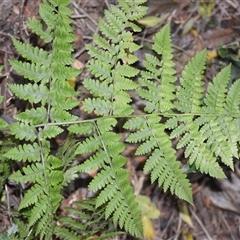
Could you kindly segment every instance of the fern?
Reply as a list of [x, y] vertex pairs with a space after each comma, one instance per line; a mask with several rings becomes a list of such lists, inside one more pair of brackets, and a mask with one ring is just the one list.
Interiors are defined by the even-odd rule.
[[[108, 223], [104, 217], [104, 211], [105, 211], [104, 207], [100, 207], [96, 208], [95, 205], [95, 199], [91, 199], [78, 202], [74, 202], [72, 207], [67, 207], [66, 209], [68, 214], [73, 216], [61, 216], [58, 220], [61, 226], [57, 226], [55, 230], [58, 236], [65, 240], [70, 239], [91, 239], [94, 235], [99, 234], [106, 229]], [[109, 237], [113, 237], [117, 235], [122, 233], [120, 232], [112, 232], [110, 233], [106, 233], [98, 237], [98, 239], [109, 239]]]
[[54, 231], [54, 216], [62, 198], [61, 191], [63, 187], [65, 166], [60, 158], [51, 155], [49, 139], [53, 138], [63, 131], [62, 126], [47, 126], [51, 122], [58, 122], [73, 121], [78, 119], [67, 112], [79, 103], [71, 97], [77, 93], [68, 84], [66, 80], [70, 77], [78, 75], [79, 71], [68, 66], [74, 61], [71, 57], [72, 48], [71, 43], [74, 39], [74, 35], [71, 33], [72, 29], [70, 25], [71, 21], [68, 16], [72, 11], [67, 7], [68, 1], [44, 1], [39, 10], [42, 18], [47, 26], [47, 31], [42, 31], [40, 23], [36, 20], [30, 21], [29, 27], [44, 40], [52, 44], [52, 51], [48, 52], [37, 47], [33, 47], [28, 44], [13, 40], [14, 45], [18, 51], [28, 62], [24, 62], [13, 60], [10, 61], [12, 67], [30, 81], [29, 83], [24, 85], [18, 84], [11, 84], [9, 87], [15, 95], [32, 103], [39, 104], [38, 108], [27, 110], [14, 117], [19, 121], [10, 126], [11, 132], [17, 139], [34, 142], [31, 144], [24, 144], [12, 149], [5, 154], [5, 157], [19, 161], [32, 162], [10, 176], [13, 180], [26, 183], [31, 182], [33, 187], [26, 192], [25, 196], [19, 207], [20, 213], [25, 213], [28, 217], [28, 230], [34, 230], [34, 236], [38, 236], [42, 239], [50, 239]]
[[[125, 169], [126, 159], [122, 154], [126, 142], [138, 144], [136, 155], [147, 155], [144, 172], [149, 174], [151, 181], [192, 204], [191, 185], [172, 145], [172, 139], [177, 139], [177, 149], [183, 148], [188, 167], [217, 178], [226, 177], [218, 161], [233, 169], [233, 159], [239, 156], [238, 150], [240, 137], [239, 131], [240, 79], [229, 85], [231, 66], [224, 67], [214, 78], [205, 92], [203, 77], [206, 66], [206, 50], [202, 51], [190, 60], [184, 69], [180, 78], [180, 85], [176, 87], [176, 80], [171, 43], [170, 24], [162, 28], [154, 37], [153, 54], [147, 54], [143, 70], [135, 69], [134, 64], [139, 60], [133, 53], [142, 47], [134, 42], [133, 34], [142, 30], [134, 23], [146, 14], [145, 0], [131, 1], [119, 0], [119, 7], [111, 5], [110, 10], [105, 10], [105, 19], [99, 19], [99, 33], [93, 36], [94, 44], [86, 46], [91, 57], [87, 66], [90, 76], [83, 81], [84, 87], [93, 95], [80, 103], [73, 97], [78, 93], [68, 84], [67, 79], [77, 76], [81, 72], [69, 66], [74, 62], [71, 56], [73, 36], [70, 16], [72, 12], [68, 6], [70, 0], [43, 0], [39, 12], [44, 24], [34, 18], [29, 21], [28, 27], [53, 48], [48, 51], [13, 39], [14, 46], [25, 60], [10, 60], [12, 67], [30, 81], [26, 84], [9, 84], [9, 88], [16, 96], [29, 102], [32, 107], [16, 115], [17, 122], [9, 125], [0, 118], [0, 130], [9, 129], [12, 135], [1, 141], [1, 173], [4, 179], [0, 181], [1, 188], [7, 178], [29, 185], [29, 189], [24, 189], [24, 196], [19, 206], [17, 219], [18, 232], [11, 234], [11, 239], [51, 239], [56, 237], [63, 239], [89, 239], [94, 235], [104, 232], [109, 223], [117, 223], [121, 229], [143, 240], [141, 216], [129, 178], [129, 172]], [[63, 198], [62, 190], [68, 183], [77, 178], [79, 173], [86, 172], [97, 169], [97, 174], [87, 187], [96, 197], [79, 202], [68, 208], [68, 216], [58, 216], [57, 211]], [[133, 115], [134, 109], [131, 103], [133, 91], [146, 102], [143, 115]], [[94, 112], [97, 117], [93, 119], [80, 120], [69, 111], [80, 104], [87, 113]], [[69, 135], [55, 155], [51, 150], [51, 142], [67, 128]], [[125, 141], [115, 131], [119, 118], [128, 118], [123, 127], [130, 132]], [[10, 175], [10, 160], [21, 162], [20, 168]], [[80, 164], [73, 164], [77, 155], [89, 156]], [[98, 239], [105, 239], [118, 233], [110, 231]], [[10, 144], [11, 138], [23, 141], [14, 145]], [[76, 135], [80, 137], [81, 141], [75, 139]]]

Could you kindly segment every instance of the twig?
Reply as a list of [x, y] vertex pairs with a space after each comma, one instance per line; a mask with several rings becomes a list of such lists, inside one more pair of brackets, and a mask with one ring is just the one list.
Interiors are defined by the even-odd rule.
[[13, 224], [13, 223], [10, 208], [11, 210], [10, 205], [9, 194], [8, 187], [5, 183], [6, 198], [7, 202], [7, 208], [9, 219], [12, 226]]
[[79, 8], [79, 7], [75, 2], [74, 0], [72, 3], [76, 9], [87, 17], [91, 22], [97, 26], [98, 25], [96, 21], [93, 19], [92, 18], [90, 15], [81, 8]]
[[190, 211], [192, 215], [196, 220], [200, 226], [207, 237], [208, 240], [214, 240], [212, 238], [203, 224], [196, 214], [195, 212], [190, 209]]
[[22, 0], [20, 5], [19, 8], [19, 29], [21, 38], [26, 44], [27, 40], [24, 36], [23, 33], [23, 10], [25, 2], [25, 0]]
[[84, 47], [82, 48], [72, 55], [74, 59], [75, 59], [83, 54], [86, 50], [86, 48]]
[[179, 215], [179, 219], [178, 224], [177, 231], [175, 235], [174, 240], [178, 240], [179, 235], [181, 234], [181, 230], [182, 218], [180, 217], [180, 213]]
[[227, 228], [228, 231], [232, 239], [232, 240], [236, 240], [235, 236], [233, 235], [229, 225], [225, 218], [224, 214], [221, 212], [220, 212], [222, 220], [223, 220], [223, 222]]

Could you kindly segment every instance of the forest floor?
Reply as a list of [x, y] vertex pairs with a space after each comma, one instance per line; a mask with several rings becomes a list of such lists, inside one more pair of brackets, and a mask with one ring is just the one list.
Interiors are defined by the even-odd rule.
[[[133, 156], [137, 146], [128, 145], [124, 153], [128, 159], [127, 167], [131, 170], [132, 176], [135, 180], [134, 185], [135, 191], [150, 198], [160, 211], [159, 217], [152, 221], [155, 233], [152, 239], [159, 240], [163, 239], [182, 240], [240, 240], [240, 162], [235, 159], [235, 170], [233, 173], [229, 168], [223, 167], [228, 178], [218, 180], [199, 173], [192, 173], [188, 175], [192, 184], [194, 205], [190, 205], [163, 191], [155, 184], [151, 184], [148, 175], [144, 175], [142, 167], [145, 160], [144, 156], [139, 157]], [[192, 56], [206, 47], [208, 51], [208, 58], [206, 75], [204, 80], [207, 86], [219, 70], [228, 64], [232, 63], [232, 72], [231, 81], [234, 81], [240, 77], [240, 0], [209, 0], [205, 1], [177, 0], [148, 0], [149, 9], [148, 16], [153, 16], [143, 23], [143, 32], [134, 35], [135, 41], [145, 47], [136, 53], [139, 58], [139, 67], [142, 67], [145, 52], [152, 43], [152, 38], [167, 22], [171, 21], [171, 31], [172, 35], [174, 59], [178, 76]], [[7, 87], [7, 83], [12, 82], [20, 83], [25, 80], [12, 71], [7, 59], [14, 59], [19, 57], [14, 48], [11, 41], [12, 36], [23, 41], [42, 47], [44, 43], [29, 32], [26, 25], [28, 18], [39, 17], [38, 12], [40, 0], [1, 0], [0, 7], [0, 65], [4, 65], [4, 71], [0, 73], [0, 91], [5, 100], [1, 105], [2, 115], [9, 122], [13, 121], [13, 115], [26, 108], [23, 102], [15, 100]], [[103, 16], [104, 9], [109, 8], [110, 0], [71, 0], [71, 6], [74, 11], [73, 18], [74, 35], [76, 34], [73, 56], [83, 69], [90, 57], [85, 49], [85, 44], [92, 44], [92, 35], [98, 31], [97, 22], [99, 17]], [[62, 205], [66, 207], [73, 199], [80, 200], [88, 195], [86, 186], [78, 179], [65, 193], [66, 198]], [[9, 220], [0, 207], [0, 233], [9, 226]], [[9, 182], [7, 188], [9, 192], [12, 207], [17, 207], [19, 203], [18, 197], [14, 195], [14, 189]], [[76, 88], [82, 90], [82, 82], [85, 70], [76, 80]], [[185, 161], [182, 151], [178, 151], [177, 155], [181, 161]], [[129, 236], [125, 235], [114, 239], [134, 239]], [[136, 102], [134, 106], [139, 107], [141, 103]], [[83, 92], [82, 98], [87, 93]], [[82, 114], [80, 108], [78, 114]]]

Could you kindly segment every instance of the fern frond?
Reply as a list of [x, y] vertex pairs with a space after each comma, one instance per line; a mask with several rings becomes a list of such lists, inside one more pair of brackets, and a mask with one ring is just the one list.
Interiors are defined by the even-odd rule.
[[[200, 130], [207, 140], [207, 144], [210, 150], [214, 153], [216, 157], [221, 157], [222, 162], [223, 162], [227, 165], [233, 168], [233, 163], [232, 159], [233, 155], [232, 151], [234, 144], [236, 148], [236, 143], [232, 142], [232, 147], [227, 141], [227, 136], [222, 131], [221, 127], [222, 123], [220, 123], [220, 121], [224, 121], [224, 118], [208, 117], [203, 117], [205, 118], [203, 125]], [[233, 135], [229, 138], [231, 139], [235, 136], [234, 132]], [[229, 127], [224, 124], [224, 127]], [[199, 119], [195, 120], [199, 122]], [[236, 155], [236, 150], [235, 152], [235, 157]]]
[[79, 240], [79, 235], [78, 237], [76, 232], [75, 231], [71, 230], [70, 230], [65, 227], [56, 226], [55, 229], [55, 231], [57, 235], [60, 239], [67, 240]]
[[232, 84], [228, 92], [227, 93], [225, 104], [224, 109], [225, 107], [225, 113], [226, 111], [227, 115], [234, 116], [239, 112], [240, 98], [240, 79], [238, 79]]
[[[94, 99], [88, 99], [84, 100], [83, 109], [89, 113], [93, 111], [98, 115], [120, 115], [127, 116], [131, 114], [133, 110], [129, 103], [131, 102], [131, 98], [125, 90], [129, 90], [134, 89], [136, 86], [131, 78], [135, 77], [140, 72], [129, 64], [136, 63], [137, 59], [133, 52], [139, 49], [139, 45], [135, 44], [133, 41], [132, 33], [126, 29], [133, 24], [132, 21], [139, 19], [146, 10], [145, 6], [142, 6], [142, 2], [120, 2], [121, 9], [111, 5], [111, 11], [105, 10], [106, 21], [100, 19], [98, 23], [101, 35], [102, 36], [94, 35], [96, 42], [96, 46], [88, 46], [90, 56], [92, 57], [88, 64], [89, 71], [93, 74], [96, 79], [87, 80], [84, 86], [94, 95]], [[136, 8], [138, 12], [132, 10]], [[104, 96], [103, 91], [107, 92]], [[107, 53], [111, 50], [111, 54]]]
[[55, 24], [57, 17], [57, 16], [54, 11], [56, 6], [52, 5], [50, 2], [46, 1], [44, 3], [46, 4], [41, 4], [40, 9], [39, 7], [39, 12], [41, 17], [45, 23], [46, 23], [48, 28], [51, 30], [55, 28]]
[[13, 134], [14, 134], [17, 139], [24, 140], [22, 139], [28, 140], [32, 142], [36, 139], [36, 131], [34, 127], [34, 126], [22, 123], [17, 122], [10, 125], [10, 129], [12, 133]]
[[31, 18], [28, 23], [28, 27], [42, 39], [47, 43], [51, 42], [53, 39], [52, 35], [51, 34], [51, 29], [48, 29], [44, 31], [43, 28], [42, 24], [35, 18]]
[[42, 130], [41, 128], [39, 135], [40, 139], [53, 138], [60, 134], [62, 131], [63, 133], [63, 129], [57, 126], [45, 126]]
[[52, 218], [52, 214], [46, 213], [48, 214], [44, 214], [36, 224], [35, 237], [38, 236], [39, 236], [40, 240], [51, 239], [53, 235], [54, 227], [54, 223]]
[[18, 210], [20, 211], [20, 210], [29, 206], [37, 203], [40, 197], [43, 193], [43, 189], [39, 184], [35, 184], [25, 195], [19, 206]]
[[[144, 167], [144, 171], [147, 173], [150, 173], [152, 182], [158, 179], [159, 185], [163, 185], [164, 191], [170, 190], [172, 194], [176, 194], [180, 198], [185, 200], [189, 202], [192, 202], [191, 190], [189, 181], [187, 180], [185, 175], [180, 169], [180, 162], [177, 162], [174, 149], [170, 146], [172, 145], [168, 135], [165, 132], [165, 126], [160, 123], [160, 119], [157, 115], [153, 115], [150, 117], [141, 117], [142, 119], [138, 121], [141, 128], [136, 132], [130, 134], [126, 141], [130, 142], [141, 143], [137, 149], [136, 154], [150, 154]], [[132, 130], [133, 126], [133, 122], [138, 122], [135, 120], [130, 120], [124, 124], [124, 128]]]
[[179, 88], [177, 92], [177, 98], [176, 107], [180, 112], [189, 113], [194, 113], [198, 114], [201, 113], [202, 109], [202, 99], [204, 90], [203, 73], [205, 69], [206, 55], [206, 50], [202, 50], [202, 51], [192, 58], [188, 64], [187, 64], [182, 73], [182, 77], [180, 79], [181, 86]]
[[36, 143], [32, 143], [34, 144], [27, 144], [19, 145], [19, 147], [12, 148], [12, 149], [8, 151], [5, 155], [5, 157], [10, 158], [14, 160], [21, 161], [28, 161], [39, 162], [40, 160], [40, 148], [38, 144]]
[[141, 88], [136, 91], [140, 96], [147, 100], [146, 108], [145, 109], [148, 113], [152, 113], [171, 111], [174, 107], [173, 101], [175, 98], [175, 87], [174, 82], [176, 81], [176, 77], [174, 77], [175, 72], [176, 72], [173, 68], [174, 64], [172, 60], [173, 56], [171, 46], [170, 28], [170, 24], [166, 24], [160, 32], [158, 32], [154, 38], [153, 50], [161, 57], [161, 61], [156, 58], [156, 57], [146, 53], [146, 60], [144, 63], [146, 70], [141, 73], [142, 77], [138, 80]]
[[23, 84], [13, 84], [9, 85], [9, 87], [14, 94], [22, 99], [30, 101], [32, 103], [37, 103], [42, 102], [43, 106], [46, 102], [47, 103], [49, 95], [49, 91], [47, 87], [44, 85], [32, 84], [28, 83], [30, 84], [21, 85]]
[[26, 124], [32, 124], [30, 125], [39, 124], [45, 121], [46, 121], [47, 117], [47, 111], [45, 107], [41, 106], [41, 107], [35, 109], [33, 108], [29, 110], [29, 109], [14, 116], [15, 119], [24, 122]]
[[37, 83], [38, 82], [42, 81], [46, 83], [50, 81], [48, 80], [52, 77], [51, 76], [50, 70], [48, 66], [41, 65], [39, 64], [24, 62], [12, 60], [9, 60], [14, 70], [22, 74], [24, 77]]
[[94, 111], [97, 115], [108, 115], [112, 112], [111, 103], [110, 101], [102, 99], [98, 99], [94, 98], [92, 99], [88, 98], [84, 100], [84, 103], [83, 108], [86, 112], [90, 113]]
[[[3, 119], [1, 119], [0, 117], [0, 129], [4, 129], [8, 127], [7, 121], [6, 123]], [[3, 96], [0, 96], [0, 104], [3, 100]]]
[[51, 117], [52, 122], [67, 122], [76, 121], [78, 117], [76, 116], [71, 115], [71, 114], [64, 110], [60, 109], [51, 108], [50, 115], [50, 119]]
[[199, 127], [199, 125], [194, 121], [192, 116], [183, 116], [178, 119], [182, 123], [176, 129], [171, 133], [170, 138], [174, 138], [179, 135], [183, 136], [176, 147], [179, 148], [186, 147], [185, 152], [185, 157], [189, 157], [189, 164], [192, 165], [193, 163], [197, 170], [210, 175], [217, 178], [221, 178], [225, 177], [225, 175], [218, 163], [216, 158], [213, 153], [213, 150], [209, 150], [209, 143], [210, 142], [206, 143], [207, 136], [202, 131]]
[[6, 129], [8, 126], [7, 122], [6, 122], [2, 119], [0, 119], [0, 129], [3, 130], [1, 129]]
[[208, 85], [206, 97], [204, 98], [204, 102], [206, 106], [206, 111], [207, 113], [211, 113], [220, 114], [225, 113], [224, 108], [225, 103], [226, 99], [227, 85], [229, 81], [231, 68], [231, 64], [221, 70], [218, 74], [214, 77], [213, 82]]
[[41, 163], [34, 163], [36, 164], [28, 165], [28, 166], [23, 168], [22, 171], [25, 174], [22, 174], [20, 170], [16, 172], [12, 175], [11, 174], [11, 179], [16, 181], [26, 183], [29, 181], [38, 182], [42, 182], [43, 177], [44, 169]]
[[29, 219], [29, 226], [33, 226], [36, 222], [37, 221], [45, 215], [47, 215], [49, 214], [48, 209], [49, 208], [48, 206], [49, 202], [48, 197], [49, 196], [43, 195], [41, 197], [35, 205], [31, 210], [31, 215]]
[[[31, 45], [24, 43], [21, 42], [13, 38], [12, 40], [14, 45], [14, 46], [18, 52], [20, 54], [26, 59], [40, 66], [43, 65], [49, 67], [49, 66], [51, 63], [51, 57], [53, 56], [46, 51], [40, 48], [31, 46]], [[48, 70], [50, 70], [46, 68], [46, 72]]]
[[[88, 138], [79, 145], [80, 149], [76, 149], [76, 153], [81, 154], [95, 151], [95, 154], [83, 163], [76, 167], [81, 172], [86, 172], [92, 169], [100, 168], [100, 170], [93, 180], [90, 182], [89, 187], [91, 191], [95, 192], [100, 191], [100, 192], [96, 200], [96, 206], [99, 207], [106, 203], [106, 211], [105, 216], [107, 220], [113, 213], [114, 221], [119, 223], [120, 227], [130, 231], [131, 234], [140, 237], [142, 236], [142, 228], [137, 207], [134, 201], [134, 197], [133, 192], [128, 180], [129, 173], [122, 167], [125, 165], [126, 159], [120, 155], [124, 148], [124, 144], [120, 142], [119, 135], [112, 132], [112, 128], [117, 123], [115, 119], [111, 118], [101, 119], [96, 121], [94, 132], [94, 136]], [[116, 198], [119, 199], [119, 205], [114, 204]], [[123, 208], [120, 213], [118, 208], [120, 204]], [[107, 196], [106, 193], [110, 193]]]
[[84, 79], [84, 86], [89, 89], [90, 89], [90, 93], [96, 95], [94, 96], [103, 97], [104, 99], [108, 99], [111, 98], [113, 91], [113, 86], [108, 86], [106, 82], [99, 82], [92, 79], [86, 78], [88, 79]]

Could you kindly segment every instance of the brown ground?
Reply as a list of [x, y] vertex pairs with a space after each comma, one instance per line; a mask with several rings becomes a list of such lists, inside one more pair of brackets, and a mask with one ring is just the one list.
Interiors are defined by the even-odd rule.
[[[231, 172], [228, 168], [224, 169], [229, 179], [218, 180], [199, 174], [193, 174], [189, 175], [193, 187], [194, 199], [194, 207], [178, 200], [154, 184], [150, 184], [148, 176], [143, 175], [141, 165], [145, 159], [141, 157], [134, 157], [131, 153], [135, 151], [135, 146], [127, 146], [126, 153], [129, 159], [128, 167], [132, 170], [135, 190], [142, 194], [150, 197], [160, 211], [160, 217], [153, 221], [155, 232], [155, 239], [189, 240], [193, 239], [200, 240], [240, 240], [240, 165], [236, 159], [235, 172]], [[146, 27], [142, 33], [135, 36], [136, 41], [142, 44], [150, 44], [153, 35], [167, 22], [171, 20], [171, 28], [174, 47], [174, 54], [178, 75], [189, 58], [204, 48], [208, 48], [210, 60], [207, 65], [206, 85], [221, 68], [231, 62], [233, 67], [232, 80], [239, 78], [240, 74], [240, 0], [215, 0], [214, 8], [209, 10], [208, 16], [201, 16], [199, 12], [200, 8], [199, 1], [181, 0], [149, 0], [149, 15], [161, 16], [164, 20], [159, 24], [153, 27]], [[0, 73], [0, 90], [5, 100], [0, 107], [3, 111], [2, 117], [10, 122], [13, 120], [12, 116], [25, 107], [24, 103], [15, 99], [5, 83], [12, 82], [21, 82], [25, 80], [14, 74], [7, 60], [18, 58], [11, 41], [12, 36], [25, 42], [30, 42], [41, 47], [43, 44], [40, 40], [30, 34], [26, 26], [28, 17], [38, 17], [38, 9], [40, 0], [11, 0], [0, 0], [0, 65], [5, 65], [4, 72]], [[103, 9], [109, 7], [109, 0], [72, 0], [71, 6], [74, 10], [74, 32], [77, 38], [74, 44], [74, 50], [73, 57], [85, 66], [89, 57], [83, 46], [87, 43], [91, 43], [93, 34], [97, 31], [97, 18], [103, 15]], [[75, 184], [67, 192], [66, 198], [71, 199], [75, 196], [80, 199], [87, 194], [86, 187]], [[4, 189], [9, 192], [11, 206], [17, 207], [19, 200], [12, 186], [9, 182]], [[0, 207], [0, 232], [9, 226], [9, 221], [4, 210]], [[210, 53], [215, 51], [219, 44], [227, 46], [228, 52], [225, 58], [221, 58], [218, 53], [214, 58]], [[77, 88], [81, 88], [81, 83], [84, 73], [77, 81]], [[145, 49], [137, 53], [142, 61]], [[183, 207], [187, 209], [185, 213], [187, 217], [183, 217]], [[182, 153], [178, 152], [179, 157], [184, 161]], [[120, 239], [133, 239], [128, 236], [124, 236]], [[207, 8], [205, 8], [205, 15], [207, 15]], [[236, 48], [232, 47], [236, 42]], [[233, 61], [231, 56], [236, 57]], [[68, 204], [67, 200], [64, 204]]]

